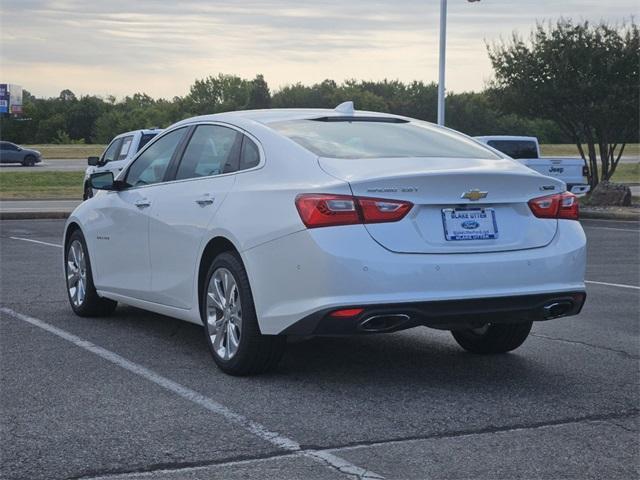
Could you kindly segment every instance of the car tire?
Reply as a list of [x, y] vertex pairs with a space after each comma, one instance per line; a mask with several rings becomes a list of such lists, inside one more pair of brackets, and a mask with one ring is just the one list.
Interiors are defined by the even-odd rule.
[[505, 353], [514, 350], [523, 344], [530, 332], [532, 326], [532, 322], [523, 322], [525, 323], [503, 324], [489, 324], [477, 329], [471, 329], [453, 330], [452, 334], [454, 338], [461, 347], [470, 352], [480, 354], [496, 354]]
[[88, 200], [88, 199], [93, 197], [93, 191], [91, 187], [87, 184], [85, 184], [83, 196], [83, 200]]
[[67, 292], [70, 304], [75, 314], [82, 317], [105, 316], [111, 314], [117, 306], [117, 302], [112, 300], [100, 297], [97, 293], [93, 281], [90, 259], [83, 234], [80, 230], [76, 230], [71, 235], [65, 245], [65, 277], [67, 285]]
[[286, 342], [286, 336], [270, 335], [263, 335], [260, 331], [247, 273], [239, 257], [231, 252], [223, 252], [214, 259], [207, 272], [201, 297], [201, 314], [206, 340], [215, 362], [222, 371], [230, 375], [241, 376], [264, 373], [275, 368], [284, 353]]
[[34, 166], [36, 162], [36, 158], [32, 155], [27, 155], [24, 159], [22, 163], [23, 166], [28, 167], [32, 167]]

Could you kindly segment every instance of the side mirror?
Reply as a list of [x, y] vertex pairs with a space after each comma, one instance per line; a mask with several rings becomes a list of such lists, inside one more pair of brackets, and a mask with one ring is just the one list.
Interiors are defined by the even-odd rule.
[[100, 162], [100, 158], [96, 156], [91, 156], [87, 158], [87, 162], [89, 166], [98, 166]]
[[108, 171], [106, 172], [99, 172], [91, 175], [89, 181], [91, 188], [98, 190], [115, 190], [114, 185], [114, 179], [113, 172]]

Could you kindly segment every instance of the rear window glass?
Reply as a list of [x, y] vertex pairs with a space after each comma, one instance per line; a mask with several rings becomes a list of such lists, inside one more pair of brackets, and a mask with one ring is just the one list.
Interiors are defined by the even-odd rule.
[[515, 159], [533, 159], [538, 158], [538, 154], [535, 142], [531, 141], [500, 140], [499, 140], [492, 140], [486, 143], [490, 146], [498, 150]]
[[333, 118], [332, 121], [298, 120], [270, 123], [269, 127], [284, 135], [319, 156], [345, 159], [358, 158], [405, 157], [439, 157], [496, 159], [501, 158], [488, 149], [474, 141], [454, 132], [434, 126], [425, 122], [416, 121], [399, 123], [392, 121], [337, 121]]

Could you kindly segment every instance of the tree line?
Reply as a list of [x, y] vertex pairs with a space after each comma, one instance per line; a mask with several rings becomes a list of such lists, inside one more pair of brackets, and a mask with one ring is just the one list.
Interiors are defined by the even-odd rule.
[[[23, 119], [1, 118], [0, 129], [2, 139], [20, 143], [106, 143], [114, 136], [125, 131], [153, 127], [164, 128], [175, 122], [191, 116], [237, 110], [268, 108], [333, 108], [343, 101], [353, 100], [357, 109], [387, 112], [408, 116], [432, 122], [436, 122], [437, 84], [417, 81], [406, 83], [397, 80], [367, 81], [348, 80], [341, 83], [329, 79], [313, 85], [292, 84], [272, 93], [261, 74], [250, 80], [227, 74], [219, 74], [195, 81], [186, 95], [170, 99], [155, 99], [144, 93], [137, 93], [119, 100], [114, 97], [103, 98], [91, 95], [77, 97], [71, 90], [64, 90], [55, 98], [36, 98], [27, 91], [23, 92]], [[486, 92], [467, 92], [447, 95], [447, 126], [471, 135], [493, 134], [536, 135], [544, 142], [567, 143], [572, 141], [552, 121], [539, 118], [530, 118], [501, 111]]]

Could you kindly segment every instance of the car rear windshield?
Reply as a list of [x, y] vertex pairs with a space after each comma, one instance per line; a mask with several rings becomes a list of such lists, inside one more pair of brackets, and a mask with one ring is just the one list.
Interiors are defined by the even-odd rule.
[[478, 143], [460, 134], [419, 121], [405, 121], [394, 118], [385, 119], [377, 118], [361, 120], [354, 118], [342, 120], [338, 117], [297, 120], [270, 123], [269, 127], [291, 139], [318, 156], [324, 157], [349, 159], [354, 158], [409, 157], [435, 157], [499, 159], [500, 157]]
[[533, 159], [538, 158], [536, 143], [532, 141], [500, 140], [492, 140], [486, 143], [490, 146], [498, 150], [515, 159]]

